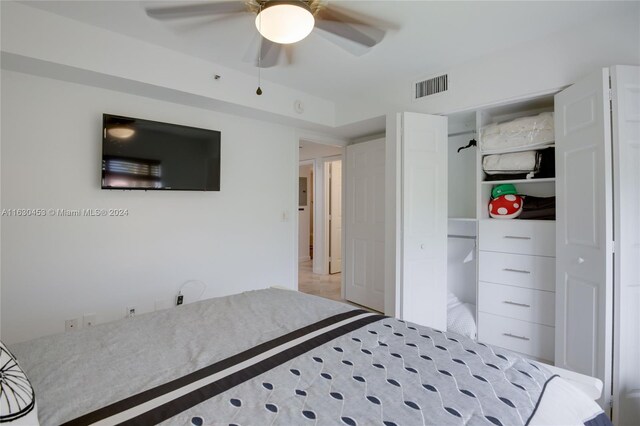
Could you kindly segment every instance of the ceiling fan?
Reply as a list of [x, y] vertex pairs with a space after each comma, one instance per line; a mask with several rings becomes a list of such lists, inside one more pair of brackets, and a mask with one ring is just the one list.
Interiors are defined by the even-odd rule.
[[[272, 67], [277, 64], [282, 46], [295, 43], [305, 38], [315, 29], [338, 37], [338, 39], [348, 40], [364, 48], [370, 48], [381, 42], [386, 31], [373, 24], [371, 19], [360, 16], [355, 18], [337, 8], [328, 6], [326, 0], [237, 0], [235, 1], [215, 1], [193, 4], [147, 8], [145, 13], [152, 18], [163, 21], [208, 16], [245, 14], [249, 17], [255, 14], [255, 25], [261, 37], [261, 42], [258, 55], [257, 65], [262, 68]], [[337, 42], [336, 37], [329, 37], [331, 41]]]

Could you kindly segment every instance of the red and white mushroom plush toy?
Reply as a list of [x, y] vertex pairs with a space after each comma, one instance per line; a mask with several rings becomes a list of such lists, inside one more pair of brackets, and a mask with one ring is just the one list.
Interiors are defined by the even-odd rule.
[[510, 219], [518, 217], [521, 213], [523, 208], [523, 200], [521, 196], [513, 194], [506, 194], [508, 195], [503, 195], [491, 200], [489, 204], [489, 213], [492, 218], [503, 219]]

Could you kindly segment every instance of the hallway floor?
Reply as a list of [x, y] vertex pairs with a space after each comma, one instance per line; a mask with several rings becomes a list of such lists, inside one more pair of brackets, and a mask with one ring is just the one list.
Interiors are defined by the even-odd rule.
[[304, 293], [318, 296], [338, 301], [346, 302], [341, 297], [341, 274], [325, 275], [316, 274], [312, 272], [312, 261], [307, 261], [299, 263], [299, 285], [298, 290]]
[[365, 306], [359, 305], [341, 298], [341, 273], [326, 275], [316, 274], [312, 272], [312, 261], [299, 262], [299, 280], [298, 291], [305, 293], [345, 303], [353, 306], [357, 308], [364, 309], [373, 312], [378, 312]]

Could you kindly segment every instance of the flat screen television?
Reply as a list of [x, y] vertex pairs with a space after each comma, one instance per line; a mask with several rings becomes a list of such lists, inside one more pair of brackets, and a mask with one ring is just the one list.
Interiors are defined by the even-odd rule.
[[102, 177], [102, 189], [220, 191], [220, 157], [221, 133], [217, 131], [107, 114], [103, 114]]

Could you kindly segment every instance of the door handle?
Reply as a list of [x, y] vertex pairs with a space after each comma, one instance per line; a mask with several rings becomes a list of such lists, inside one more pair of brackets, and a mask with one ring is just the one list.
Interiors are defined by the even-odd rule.
[[530, 308], [530, 305], [527, 304], [510, 301], [503, 301], [503, 303], [517, 306], [522, 307]]
[[507, 239], [529, 240], [533, 239], [531, 237], [521, 236], [515, 236], [507, 235], [503, 237]]
[[519, 273], [528, 274], [532, 273], [529, 271], [516, 269], [508, 268], [504, 268], [503, 271]]
[[518, 339], [521, 340], [528, 341], [531, 339], [524, 336], [520, 336], [509, 333], [503, 333], [503, 336], [505, 336]]

